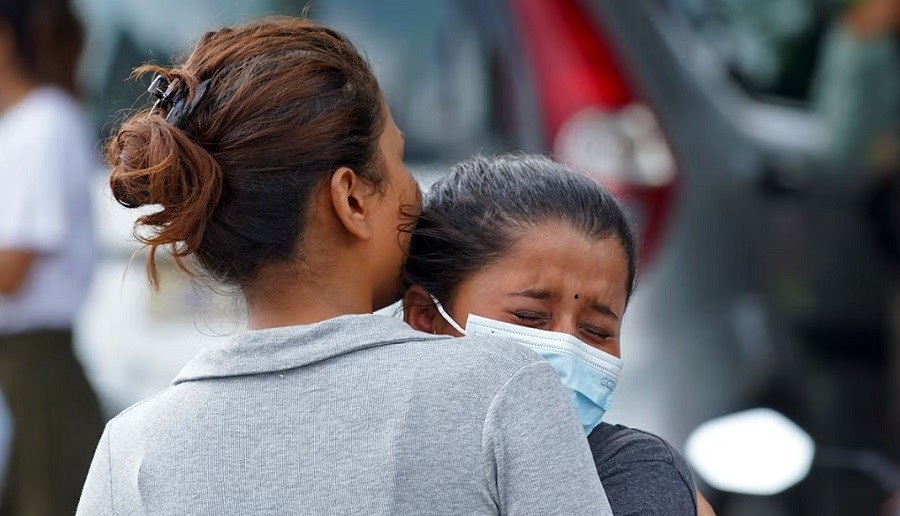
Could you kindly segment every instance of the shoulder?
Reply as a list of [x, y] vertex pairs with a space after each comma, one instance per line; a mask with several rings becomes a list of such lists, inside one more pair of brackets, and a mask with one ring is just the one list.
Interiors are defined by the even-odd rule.
[[119, 427], [126, 426], [129, 422], [142, 417], [149, 411], [153, 411], [161, 404], [165, 403], [164, 399], [171, 388], [170, 387], [134, 403], [121, 411], [108, 422], [108, 426], [114, 426]]
[[484, 336], [472, 337], [467, 336], [455, 338], [442, 339], [439, 353], [466, 361], [470, 360], [502, 370], [516, 370], [529, 365], [544, 362], [539, 355], [523, 345], [507, 340]]
[[521, 344], [493, 337], [433, 338], [417, 341], [407, 341], [391, 347], [390, 376], [399, 379], [409, 379], [409, 384], [415, 386], [415, 404], [440, 406], [444, 414], [477, 415], [484, 423], [482, 430], [490, 434], [496, 425], [507, 428], [524, 418], [524, 423], [536, 421], [535, 411], [543, 411], [542, 417], [567, 417], [565, 410], [571, 411], [567, 393], [551, 365], [536, 353]]
[[11, 133], [11, 138], [25, 142], [31, 141], [37, 144], [52, 144], [59, 148], [64, 148], [68, 151], [79, 148], [91, 148], [92, 129], [85, 112], [77, 100], [67, 93], [55, 87], [41, 87], [30, 94], [8, 112], [3, 124], [6, 133]]
[[508, 340], [487, 336], [470, 337], [466, 336], [412, 340], [396, 343], [397, 351], [413, 364], [401, 364], [405, 367], [416, 364], [423, 368], [421, 371], [429, 371], [441, 375], [463, 375], [468, 382], [477, 382], [481, 380], [503, 385], [514, 378], [531, 377], [533, 372], [543, 377], [543, 372], [548, 372], [556, 385], [560, 383], [552, 367], [548, 362], [535, 352], [520, 344]]
[[128, 443], [141, 442], [149, 431], [168, 419], [166, 415], [177, 401], [173, 397], [174, 391], [178, 390], [178, 386], [171, 386], [159, 392], [133, 404], [123, 410], [106, 424], [106, 431], [111, 449], [117, 449], [117, 443]]
[[[636, 507], [642, 508], [635, 513], [664, 514], [696, 514], [696, 490], [691, 470], [681, 454], [662, 438], [651, 433], [623, 426], [603, 423], [590, 434], [588, 439], [597, 469], [615, 512], [632, 513]], [[643, 486], [638, 496], [634, 491], [637, 485]]]
[[[75, 163], [91, 163], [94, 158], [93, 131], [83, 110], [76, 100], [63, 91], [52, 87], [41, 87], [30, 94], [18, 104], [9, 109], [0, 119], [0, 144], [11, 153], [15, 153], [21, 160], [29, 161], [34, 160], [42, 161], [54, 156], [63, 156], [69, 167]], [[57, 148], [57, 153], [49, 152]]]
[[67, 93], [55, 87], [40, 87], [32, 92], [19, 103], [11, 108], [6, 114], [4, 122], [10, 125], [19, 126], [23, 129], [28, 128], [32, 130], [51, 134], [69, 130], [85, 130], [88, 126], [86, 116], [77, 100]]
[[665, 462], [670, 464], [685, 463], [684, 459], [670, 444], [660, 437], [648, 432], [620, 425], [601, 423], [588, 437], [589, 442], [596, 459], [623, 461], [634, 461], [653, 460]]
[[453, 382], [463, 382], [486, 387], [494, 385], [486, 391], [496, 392], [514, 378], [525, 377], [520, 383], [528, 384], [529, 380], [542, 381], [543, 375], [534, 376], [533, 372], [545, 368], [552, 371], [551, 367], [535, 352], [517, 343], [490, 337], [459, 337], [410, 343], [406, 346], [417, 349], [411, 355], [417, 355], [416, 359], [426, 363], [425, 369], [437, 377]]

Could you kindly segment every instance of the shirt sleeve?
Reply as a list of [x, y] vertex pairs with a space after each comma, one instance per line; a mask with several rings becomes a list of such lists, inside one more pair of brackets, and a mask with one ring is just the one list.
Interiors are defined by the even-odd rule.
[[112, 482], [109, 439], [110, 427], [107, 425], [98, 445], [83, 488], [82, 494], [76, 512], [76, 516], [111, 516], [115, 514], [113, 506], [111, 483]]
[[0, 193], [0, 249], [13, 249], [38, 252], [54, 252], [64, 241], [66, 232], [64, 183], [66, 166], [65, 151], [67, 139], [60, 135], [60, 139], [54, 136], [54, 130], [39, 123], [30, 130], [34, 133], [27, 140], [28, 144], [11, 149], [13, 155], [4, 160], [10, 167], [0, 171], [3, 183]]
[[696, 489], [691, 471], [683, 457], [662, 439], [652, 434], [624, 427], [601, 426], [590, 435], [589, 441], [599, 475], [606, 491], [611, 506], [616, 516], [693, 516], [697, 514]]
[[487, 453], [488, 475], [493, 474], [495, 487], [494, 496], [502, 515], [537, 515], [556, 514], [579, 515], [612, 515], [611, 509], [593, 463], [582, 427], [578, 422], [568, 395], [551, 366], [544, 362], [536, 362], [520, 369], [503, 387], [494, 399], [488, 412], [482, 436], [484, 449]]

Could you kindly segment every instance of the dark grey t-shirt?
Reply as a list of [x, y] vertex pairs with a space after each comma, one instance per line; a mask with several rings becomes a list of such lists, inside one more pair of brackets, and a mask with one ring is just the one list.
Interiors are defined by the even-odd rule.
[[590, 446], [599, 475], [614, 514], [618, 516], [638, 515], [647, 516], [693, 516], [697, 514], [695, 487], [691, 471], [683, 457], [670, 445], [661, 438], [646, 432], [618, 425], [602, 423], [588, 436]]

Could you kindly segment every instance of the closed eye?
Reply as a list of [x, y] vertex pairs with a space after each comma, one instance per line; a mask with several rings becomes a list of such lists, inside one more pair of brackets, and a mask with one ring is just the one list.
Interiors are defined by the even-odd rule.
[[550, 319], [549, 315], [532, 312], [526, 312], [518, 311], [513, 313], [516, 319], [525, 325], [530, 326], [535, 326], [546, 322]]
[[582, 326], [581, 329], [590, 336], [597, 339], [605, 340], [613, 337], [613, 334], [603, 329], [589, 326]]

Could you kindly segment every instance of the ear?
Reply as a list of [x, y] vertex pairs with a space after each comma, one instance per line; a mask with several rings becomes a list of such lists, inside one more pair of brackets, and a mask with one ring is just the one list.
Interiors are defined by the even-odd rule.
[[370, 240], [374, 234], [371, 220], [372, 209], [371, 205], [374, 200], [374, 189], [359, 177], [354, 171], [347, 167], [341, 167], [335, 171], [331, 178], [330, 185], [330, 195], [335, 214], [349, 233], [362, 240]]
[[438, 333], [439, 325], [436, 324], [437, 320], [442, 320], [430, 296], [426, 290], [419, 285], [413, 285], [407, 289], [403, 297], [403, 303], [404, 321], [414, 329], [427, 333]]

